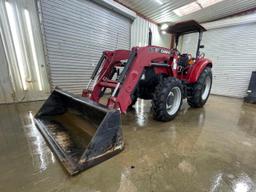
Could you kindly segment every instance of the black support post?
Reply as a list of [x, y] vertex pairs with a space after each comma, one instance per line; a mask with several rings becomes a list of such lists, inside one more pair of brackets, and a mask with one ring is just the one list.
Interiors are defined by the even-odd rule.
[[91, 76], [92, 81], [93, 80], [98, 72], [98, 71], [101, 66], [101, 65], [103, 62], [105, 58], [104, 53], [103, 53], [95, 68]]
[[199, 34], [198, 43], [197, 47], [196, 58], [198, 58], [200, 54], [200, 46], [202, 38], [203, 32], [200, 31]]

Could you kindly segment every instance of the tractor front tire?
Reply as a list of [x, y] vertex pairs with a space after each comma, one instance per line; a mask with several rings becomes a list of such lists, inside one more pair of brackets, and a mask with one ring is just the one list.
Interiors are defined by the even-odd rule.
[[200, 75], [198, 80], [196, 83], [189, 85], [190, 95], [189, 95], [187, 100], [189, 105], [192, 107], [197, 108], [203, 107], [205, 103], [206, 103], [210, 93], [212, 84], [212, 74], [211, 69], [210, 67], [206, 67]]
[[152, 108], [154, 119], [165, 122], [171, 120], [175, 118], [181, 106], [183, 97], [183, 89], [182, 82], [179, 80], [173, 77], [167, 77], [169, 78], [165, 78], [159, 82], [160, 83], [156, 86], [152, 101]]

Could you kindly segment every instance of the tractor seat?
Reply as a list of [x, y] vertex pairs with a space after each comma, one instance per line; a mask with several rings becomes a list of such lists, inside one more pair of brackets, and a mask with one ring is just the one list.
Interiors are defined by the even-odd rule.
[[178, 66], [186, 67], [188, 63], [189, 59], [189, 55], [187, 54], [182, 54], [182, 56], [181, 54], [178, 62]]

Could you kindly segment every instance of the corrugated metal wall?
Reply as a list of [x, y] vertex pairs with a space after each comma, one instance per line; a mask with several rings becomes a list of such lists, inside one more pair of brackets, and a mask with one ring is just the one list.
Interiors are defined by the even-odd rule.
[[86, 87], [90, 76], [95, 65], [99, 60], [100, 56], [104, 50], [124, 49], [130, 49], [130, 34], [131, 20], [109, 9], [103, 7], [88, 0], [41, 0], [42, 21], [44, 30], [44, 36], [47, 50], [48, 62], [50, 70], [50, 78], [52, 87], [57, 86], [76, 94], [81, 94], [82, 89]]
[[[255, 52], [256, 43], [255, 39], [256, 35], [256, 23], [251, 23], [237, 26], [217, 28], [218, 29], [211, 29], [204, 33], [202, 44], [206, 45], [202, 51], [206, 53], [206, 57], [210, 58], [213, 62], [213, 83], [212, 92], [213, 94], [236, 97], [240, 98], [245, 96], [250, 78], [251, 72], [256, 69], [256, 50]], [[195, 53], [196, 47], [196, 42], [197, 34], [191, 34], [189, 35], [185, 35], [183, 38], [182, 52]]]
[[170, 41], [171, 39], [169, 34], [166, 34], [164, 35], [160, 33], [159, 28], [156, 24], [150, 22], [138, 16], [137, 16], [132, 25], [131, 30], [131, 46], [146, 46], [148, 43], [148, 37], [149, 27], [151, 28], [153, 37], [152, 40], [152, 45], [155, 45], [163, 47], [170, 48]]

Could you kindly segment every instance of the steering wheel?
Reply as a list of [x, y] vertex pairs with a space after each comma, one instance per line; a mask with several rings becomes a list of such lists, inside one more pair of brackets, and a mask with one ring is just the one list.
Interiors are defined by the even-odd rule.
[[175, 48], [171, 49], [172, 54], [174, 52], [175, 52], [179, 55], [181, 55], [181, 54], [177, 48]]

